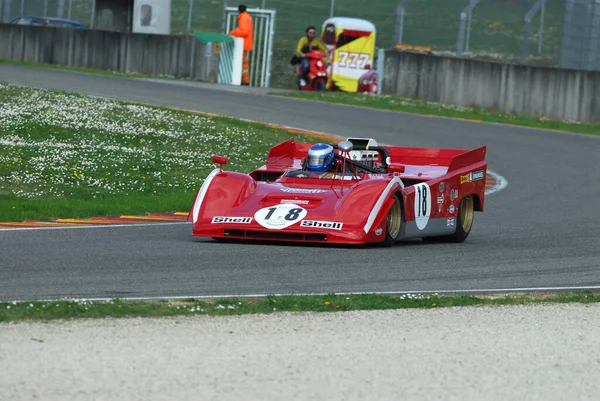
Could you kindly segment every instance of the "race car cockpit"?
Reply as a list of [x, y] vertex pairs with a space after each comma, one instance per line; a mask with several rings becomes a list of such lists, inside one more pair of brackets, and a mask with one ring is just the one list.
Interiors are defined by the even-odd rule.
[[351, 138], [334, 145], [320, 143], [312, 146], [309, 150], [307, 156], [302, 162], [302, 168], [298, 170], [291, 170], [285, 173], [286, 177], [355, 180], [360, 179], [360, 174], [383, 174], [388, 172], [387, 166], [389, 155], [386, 149], [379, 147], [373, 139]]

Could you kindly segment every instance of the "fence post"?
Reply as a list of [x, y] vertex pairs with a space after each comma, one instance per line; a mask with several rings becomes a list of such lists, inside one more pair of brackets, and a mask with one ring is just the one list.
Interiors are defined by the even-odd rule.
[[524, 23], [521, 52], [520, 63], [525, 64], [526, 59], [528, 55], [528, 50], [530, 35], [530, 29], [532, 20], [535, 15], [540, 9], [545, 4], [546, 0], [537, 0], [536, 2], [526, 14], [524, 18]]
[[470, 36], [472, 15], [472, 11], [477, 4], [478, 4], [480, 0], [470, 0], [469, 4], [461, 11], [460, 16], [459, 30], [458, 34], [457, 49], [457, 56], [461, 57], [462, 56], [465, 44], [465, 25], [467, 19], [468, 21], [466, 44], [466, 50], [469, 51], [470, 49]]
[[273, 10], [271, 19], [270, 30], [268, 34], [270, 38], [269, 41], [270, 42], [269, 49], [267, 56], [268, 57], [267, 62], [267, 72], [266, 87], [268, 88], [270, 87], [270, 83], [272, 63], [273, 49], [275, 31], [276, 11], [277, 10]]
[[383, 82], [384, 74], [384, 69], [385, 51], [383, 48], [379, 48], [381, 49], [378, 49], [377, 72], [377, 95], [381, 95], [382, 91]]
[[396, 19], [394, 28], [395, 28], [394, 44], [401, 44], [403, 39], [403, 33], [404, 23], [405, 11], [406, 5], [408, 0], [403, 0], [396, 6]]
[[543, 4], [542, 4], [540, 21], [540, 25], [538, 43], [538, 55], [541, 54], [542, 49], [543, 35], [544, 20], [545, 16], [545, 10], [546, 4], [545, 0]]
[[[10, 7], [10, 3], [8, 3], [12, 0], [6, 0], [4, 1], [0, 0], [0, 21], [7, 23], [9, 22]], [[8, 12], [6, 11], [9, 10]]]
[[227, 18], [228, 19], [227, 15], [227, 11], [226, 11], [228, 7], [227, 0], [224, 0], [223, 9], [222, 19], [221, 32], [223, 34], [228, 34], [227, 28], [226, 24], [228, 24]]
[[47, 17], [48, 1], [49, 0], [44, 0], [44, 17]]
[[463, 49], [465, 32], [465, 24], [466, 18], [467, 16], [465, 12], [461, 12], [460, 17], [459, 28], [457, 44], [457, 57], [461, 57], [463, 53]]
[[334, 15], [335, 1], [336, 0], [331, 0], [330, 11], [330, 17], [331, 19]]
[[95, 17], [96, 11], [96, 0], [93, 0], [92, 3], [92, 7], [90, 21], [90, 28], [94, 28]]
[[597, 54], [599, 42], [598, 41], [598, 37], [600, 34], [600, 0], [594, 0], [592, 5], [591, 22], [590, 42], [590, 46], [588, 55], [587, 70], [596, 70], [600, 69], [600, 64], [597, 59]]
[[188, 14], [187, 29], [189, 31], [191, 30], [191, 26], [193, 10], [193, 4], [194, 0], [189, 0]]
[[62, 18], [64, 17], [65, 1], [66, 0], [60, 0], [58, 1], [57, 12], [57, 17]]
[[20, 15], [25, 15], [25, 0], [21, 0], [21, 10]]

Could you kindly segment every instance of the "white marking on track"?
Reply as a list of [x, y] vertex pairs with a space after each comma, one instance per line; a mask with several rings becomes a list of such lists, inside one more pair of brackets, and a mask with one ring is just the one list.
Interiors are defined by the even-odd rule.
[[491, 188], [486, 190], [485, 193], [486, 195], [490, 195], [494, 193], [498, 192], [506, 188], [508, 184], [507, 180], [502, 176], [490, 170], [487, 170], [487, 174], [493, 176], [496, 181], [496, 185], [495, 186]]
[[561, 291], [567, 291], [600, 290], [600, 286], [562, 286], [558, 287], [532, 287], [510, 288], [480, 289], [452, 290], [411, 290], [372, 292], [338, 292], [316, 293], [298, 293], [242, 294], [204, 295], [168, 296], [128, 297], [123, 297], [119, 296], [111, 297], [96, 297], [74, 298], [66, 297], [46, 299], [12, 300], [0, 300], [0, 302], [32, 302], [75, 301], [108, 301], [118, 298], [122, 300], [134, 301], [139, 300], [169, 300], [192, 299], [196, 300], [209, 299], [248, 298], [263, 298], [269, 296], [315, 296], [338, 295], [346, 296], [355, 295], [390, 295], [413, 294], [470, 294], [530, 292]]

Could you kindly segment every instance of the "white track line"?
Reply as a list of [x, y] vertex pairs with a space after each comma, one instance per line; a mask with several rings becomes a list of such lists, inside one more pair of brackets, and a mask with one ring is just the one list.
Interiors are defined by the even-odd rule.
[[108, 297], [74, 298], [64, 297], [51, 299], [29, 300], [5, 300], [0, 302], [33, 302], [76, 301], [94, 301], [98, 302], [109, 301], [117, 298], [122, 300], [135, 301], [170, 300], [192, 299], [196, 300], [209, 299], [253, 298], [263, 298], [269, 296], [316, 296], [339, 295], [343, 296], [360, 295], [378, 295], [425, 294], [463, 294], [506, 293], [533, 292], [566, 291], [600, 290], [600, 286], [563, 286], [561, 287], [533, 287], [511, 288], [479, 289], [455, 290], [412, 290], [373, 292], [343, 292], [311, 293], [287, 293], [265, 294], [237, 294], [209, 295], [166, 296], [146, 297]]

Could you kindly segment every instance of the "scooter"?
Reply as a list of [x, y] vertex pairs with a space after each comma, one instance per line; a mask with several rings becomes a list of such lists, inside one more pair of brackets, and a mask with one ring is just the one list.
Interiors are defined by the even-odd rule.
[[304, 56], [310, 59], [309, 63], [308, 82], [301, 78], [302, 70], [300, 63], [298, 66], [298, 88], [302, 91], [326, 91], [328, 78], [327, 65], [324, 60], [326, 55], [318, 49], [313, 49]]

